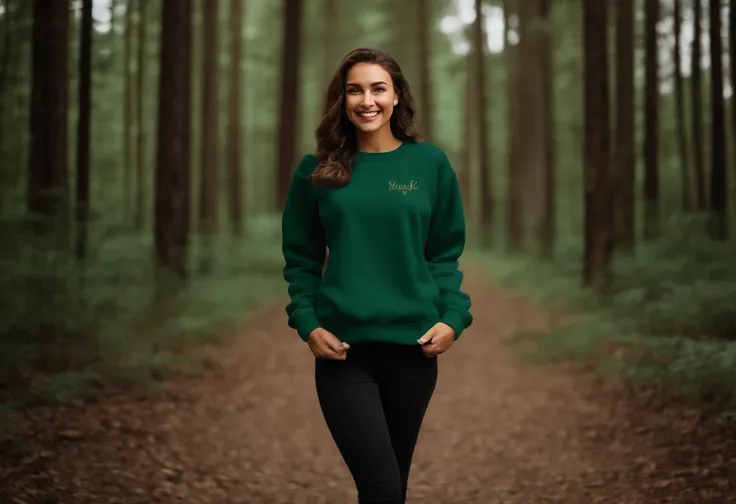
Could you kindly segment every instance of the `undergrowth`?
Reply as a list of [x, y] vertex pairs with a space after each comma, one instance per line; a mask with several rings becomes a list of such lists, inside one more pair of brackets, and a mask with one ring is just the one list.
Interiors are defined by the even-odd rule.
[[[664, 392], [680, 397], [697, 399], [720, 411], [736, 410], [736, 267], [734, 242], [713, 242], [701, 231], [703, 225], [697, 220], [680, 220], [667, 229], [660, 240], [638, 244], [634, 256], [618, 254], [612, 264], [613, 280], [607, 295], [598, 294], [582, 286], [581, 255], [580, 247], [570, 246], [553, 261], [538, 261], [524, 257], [472, 252], [468, 255], [490, 272], [495, 282], [523, 292], [537, 303], [571, 315], [572, 321], [541, 334], [536, 334], [526, 356], [539, 360], [569, 359], [577, 356], [596, 357], [602, 371], [616, 374], [630, 380], [644, 380], [661, 386]], [[517, 340], [530, 341], [517, 335]]]
[[249, 313], [278, 294], [283, 289], [282, 262], [277, 222], [271, 218], [252, 222], [246, 235], [238, 239], [226, 236], [213, 237], [204, 248], [202, 241], [193, 238], [189, 256], [189, 277], [184, 287], [162, 299], [153, 262], [151, 233], [141, 234], [124, 227], [104, 229], [104, 234], [92, 235], [88, 256], [83, 263], [76, 261], [69, 248], [53, 247], [23, 230], [22, 220], [8, 220], [0, 223], [0, 233], [9, 238], [0, 253], [0, 400], [6, 409], [42, 404], [63, 403], [75, 398], [94, 399], [103, 388], [151, 385], [186, 366], [206, 365], [201, 354], [186, 351], [201, 341], [210, 341], [245, 319]]

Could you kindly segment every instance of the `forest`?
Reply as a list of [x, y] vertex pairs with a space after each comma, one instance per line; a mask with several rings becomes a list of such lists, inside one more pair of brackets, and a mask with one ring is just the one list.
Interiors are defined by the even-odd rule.
[[[0, 0], [0, 452], [0, 496], [11, 502], [277, 502], [278, 475], [309, 455], [284, 444], [280, 461], [267, 459], [258, 436], [219, 437], [228, 425], [272, 425], [264, 440], [292, 431], [286, 417], [309, 418], [315, 405], [298, 406], [312, 378], [308, 352], [286, 326], [280, 222], [289, 182], [300, 157], [313, 151], [326, 88], [344, 54], [358, 46], [378, 47], [396, 57], [412, 88], [420, 135], [447, 152], [460, 181], [467, 221], [467, 247], [462, 262], [478, 323], [447, 357], [446, 380], [465, 379], [474, 396], [447, 398], [448, 411], [459, 411], [513, 376], [519, 379], [485, 405], [554, 422], [574, 401], [554, 396], [552, 372], [565, 377], [565, 394], [577, 386], [630, 420], [641, 418], [649, 440], [650, 471], [634, 470], [633, 455], [606, 470], [632, 479], [575, 475], [547, 501], [531, 487], [512, 495], [520, 502], [725, 502], [736, 490], [736, 198], [736, 0], [326, 0]], [[191, 464], [228, 443], [271, 469], [245, 478], [215, 456], [204, 465], [229, 482], [199, 486]], [[445, 496], [420, 502], [491, 502], [500, 495], [479, 490], [499, 483], [479, 468], [482, 483], [416, 486]], [[100, 432], [115, 431], [119, 446], [148, 446], [145, 461], [102, 455], [113, 448], [89, 433], [92, 418]], [[345, 494], [320, 494], [294, 473], [285, 502], [335, 502]], [[202, 399], [202, 410], [226, 408], [228, 421], [187, 449], [191, 435], [218, 415], [175, 405]], [[189, 419], [190, 428], [159, 436], [154, 411]], [[81, 475], [94, 464], [123, 472], [109, 481]], [[524, 394], [541, 388], [558, 402], [531, 406]], [[479, 358], [485, 351], [507, 372], [493, 376]], [[609, 427], [636, 449], [632, 432], [609, 420]], [[624, 487], [647, 500], [618, 500]], [[250, 400], [255, 396], [269, 413], [255, 413]], [[579, 483], [586, 478], [602, 478], [599, 486]], [[598, 381], [618, 390], [609, 398]], [[477, 436], [494, 439], [489, 427]]]

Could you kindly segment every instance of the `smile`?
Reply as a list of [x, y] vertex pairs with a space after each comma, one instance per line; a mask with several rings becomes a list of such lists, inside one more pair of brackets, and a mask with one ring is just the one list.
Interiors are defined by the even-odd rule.
[[365, 120], [372, 120], [376, 118], [379, 115], [380, 111], [373, 111], [369, 112], [356, 112], [356, 115]]

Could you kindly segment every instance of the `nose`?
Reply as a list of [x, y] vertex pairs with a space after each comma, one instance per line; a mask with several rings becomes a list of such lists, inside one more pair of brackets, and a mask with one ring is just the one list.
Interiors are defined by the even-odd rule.
[[374, 102], [374, 100], [371, 93], [369, 92], [365, 94], [364, 94], [360, 104], [366, 107], [367, 107], [371, 106]]

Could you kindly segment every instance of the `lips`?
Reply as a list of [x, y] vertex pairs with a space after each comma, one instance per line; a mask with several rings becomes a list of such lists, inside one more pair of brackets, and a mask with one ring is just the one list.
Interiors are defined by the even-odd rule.
[[380, 113], [380, 111], [356, 111], [355, 114], [361, 119], [365, 121], [370, 121], [376, 118]]

